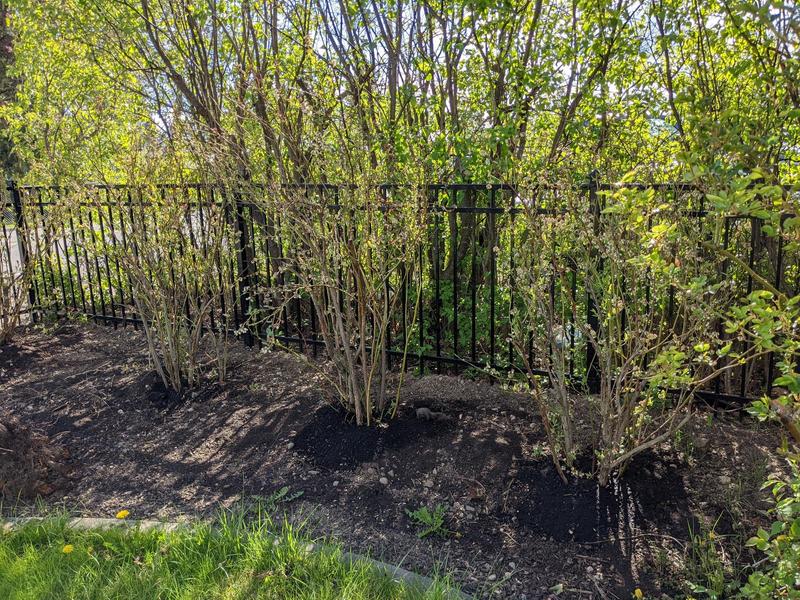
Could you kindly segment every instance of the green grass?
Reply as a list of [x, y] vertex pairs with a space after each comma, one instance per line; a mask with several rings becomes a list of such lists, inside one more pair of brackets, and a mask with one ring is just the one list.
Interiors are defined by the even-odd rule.
[[[0, 534], [0, 598], [11, 600], [80, 599], [256, 599], [408, 599], [431, 600], [457, 597], [444, 581], [438, 579], [427, 591], [397, 583], [367, 563], [343, 560], [342, 551], [334, 546], [324, 546], [322, 550], [309, 551], [310, 539], [299, 529], [286, 524], [276, 530], [268, 517], [245, 518], [243, 513], [230, 513], [220, 517], [215, 523], [192, 526], [169, 532], [160, 529], [140, 530], [131, 526], [90, 530], [70, 529], [66, 516], [31, 522]], [[71, 552], [63, 552], [69, 544]]]

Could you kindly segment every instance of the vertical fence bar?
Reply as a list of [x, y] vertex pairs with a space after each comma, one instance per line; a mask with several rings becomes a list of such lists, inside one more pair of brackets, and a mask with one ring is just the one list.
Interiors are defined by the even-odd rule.
[[[15, 223], [17, 234], [18, 249], [20, 260], [20, 267], [24, 273], [26, 268], [34, 268], [29, 266], [30, 256], [30, 250], [28, 246], [27, 231], [27, 227], [20, 190], [14, 181], [10, 181], [9, 185], [12, 197], [12, 202], [15, 213]], [[28, 298], [32, 322], [36, 322], [37, 318], [36, 310], [38, 303], [36, 289], [32, 281], [28, 286]]]
[[401, 363], [407, 370], [407, 356], [406, 356], [408, 345], [408, 325], [407, 321], [408, 303], [408, 287], [407, 283], [408, 271], [406, 263], [407, 257], [407, 246], [404, 241], [401, 251], [402, 259], [399, 267], [400, 271], [401, 315], [402, 353]]
[[[417, 289], [419, 306], [418, 336], [419, 340], [418, 353], [418, 375], [424, 375], [424, 347], [425, 331], [424, 309], [425, 305], [424, 286], [424, 255], [425, 251], [423, 242], [420, 242], [418, 250], [418, 266], [419, 280]], [[430, 209], [429, 196], [429, 190], [426, 188], [423, 200], [428, 204], [428, 209]], [[425, 227], [427, 232], [428, 221], [426, 220]], [[426, 210], [426, 214], [430, 215], [430, 210]]]
[[[308, 301], [310, 321], [312, 354], [314, 357], [318, 357], [319, 336], [318, 331], [316, 307], [314, 305], [313, 298], [309, 297]], [[325, 222], [329, 209], [327, 204], [328, 200], [327, 187], [323, 187], [319, 193], [320, 211], [320, 231], [324, 233], [326, 230]], [[265, 261], [267, 265], [266, 272], [267, 280], [268, 284], [271, 288], [271, 279], [269, 262], [270, 258], [269, 245], [265, 241], [264, 246], [266, 257]], [[324, 314], [328, 313], [328, 295], [323, 293]]]
[[[214, 261], [215, 272], [220, 294], [220, 320], [218, 329], [216, 310], [210, 310], [209, 324], [213, 331], [222, 331], [226, 326], [225, 294], [222, 284], [223, 258], [219, 250], [220, 239], [216, 237], [213, 249], [215, 254], [209, 258], [209, 240], [204, 213], [204, 203], [209, 200], [209, 226], [214, 226], [213, 187], [207, 187], [200, 186], [197, 190], [197, 213], [200, 238], [198, 242], [203, 262]], [[224, 227], [222, 232], [214, 231], [214, 234], [224, 236]], [[208, 191], [204, 196], [203, 190]]]
[[[337, 296], [338, 300], [338, 308], [343, 314], [345, 309], [344, 290], [345, 284], [344, 273], [341, 259], [338, 262], [337, 274], [338, 290]], [[335, 231], [336, 229], [337, 243], [341, 244], [345, 242], [347, 233], [347, 224], [342, 222], [341, 216], [336, 222]], [[341, 202], [340, 186], [334, 188], [334, 201], [336, 208], [337, 214], [341, 215], [346, 213], [342, 211]]]
[[435, 344], [437, 373], [440, 373], [442, 369], [441, 336], [441, 278], [440, 265], [441, 261], [440, 238], [440, 223], [441, 215], [438, 190], [434, 190], [434, 202], [433, 206], [434, 218], [434, 247], [433, 251], [435, 288], [435, 298], [434, 302], [435, 314]]
[[477, 196], [473, 190], [469, 192], [473, 194], [472, 203], [475, 207], [475, 212], [471, 215], [470, 222], [471, 223], [470, 232], [471, 265], [470, 282], [471, 324], [470, 339], [470, 360], [474, 366], [477, 362], [477, 323], [477, 257], [476, 234], [476, 224], [478, 219], [477, 202]]
[[[59, 245], [58, 223], [54, 221], [51, 228], [53, 235], [53, 244], [54, 249], [63, 305], [65, 315], [66, 315], [68, 307], [64, 278], [64, 270], [62, 264]], [[57, 214], [56, 211], [60, 209], [56, 201], [58, 197], [58, 187], [50, 191], [54, 194], [50, 201], [51, 211]], [[52, 266], [51, 268], [51, 277], [52, 275]], [[46, 221], [43, 218], [43, 223]]]
[[[278, 304], [276, 300], [280, 291], [278, 280], [282, 264], [280, 260], [281, 251], [280, 244], [279, 221], [273, 207], [273, 203], [265, 204], [266, 210], [261, 212], [262, 222], [263, 252], [265, 257], [267, 288], [266, 296], [269, 315], [268, 327], [270, 337], [277, 334], [274, 328], [276, 315], [275, 311]], [[268, 187], [264, 187], [262, 192], [282, 194], [282, 187], [273, 192], [270, 192]]]
[[[757, 241], [761, 234], [761, 219], [753, 217], [750, 218], [750, 248], [748, 260], [747, 295], [751, 294], [753, 287], [753, 280], [752, 271], [754, 270]], [[746, 363], [741, 366], [740, 392], [740, 396], [745, 397], [747, 389], [747, 375], [749, 364]], [[749, 342], [745, 342], [745, 354], [749, 351], [751, 347]]]
[[569, 303], [570, 301], [568, 323], [570, 328], [569, 333], [569, 372], [570, 378], [574, 378], [575, 372], [575, 353], [576, 331], [576, 316], [577, 310], [575, 304], [577, 293], [577, 270], [574, 261], [570, 259], [570, 290]]
[[[237, 189], [234, 193], [234, 205], [235, 223], [237, 230], [237, 258], [238, 278], [240, 283], [239, 292], [239, 302], [242, 324], [246, 324], [250, 313], [253, 288], [252, 274], [253, 266], [249, 231], [244, 214], [244, 206], [241, 194], [241, 190]], [[248, 346], [253, 346], [253, 336], [248, 325], [245, 334], [245, 341]]]
[[509, 266], [510, 270], [509, 279], [509, 296], [508, 319], [508, 368], [513, 370], [514, 364], [513, 329], [514, 307], [514, 293], [516, 285], [515, 268], [515, 243], [516, 191], [512, 191], [509, 212], [510, 229], [509, 250]]
[[[775, 278], [774, 283], [776, 290], [781, 291], [782, 274], [783, 264], [783, 252], [784, 222], [788, 215], [781, 215], [779, 224], [778, 235], [778, 247], [777, 252]], [[766, 387], [766, 394], [771, 397], [774, 377], [774, 353], [770, 352], [768, 356], [768, 363]]]
[[[180, 262], [178, 263], [179, 269], [178, 275], [182, 286], [183, 294], [188, 290], [186, 271], [184, 238], [179, 219], [172, 225], [175, 229], [177, 234], [177, 245]], [[188, 198], [188, 188], [182, 186], [171, 188], [169, 203], [178, 205]], [[175, 257], [173, 249], [170, 245], [170, 252], [169, 256], [171, 276], [173, 286], [177, 285], [174, 271]], [[184, 298], [184, 312], [186, 319], [187, 327], [192, 322], [191, 303]], [[162, 201], [167, 200], [166, 195], [166, 188], [162, 186]]]
[[99, 262], [96, 240], [96, 234], [94, 225], [94, 221], [92, 217], [92, 207], [88, 206], [87, 218], [92, 237], [93, 260], [95, 268], [95, 272], [98, 290], [103, 322], [107, 323], [107, 313], [105, 301], [105, 294], [103, 288], [102, 277]]
[[[109, 303], [112, 315], [112, 323], [114, 328], [117, 329], [117, 323], [113, 284], [109, 262], [109, 255], [108, 246], [106, 238], [106, 229], [104, 225], [103, 212], [103, 203], [98, 192], [97, 204], [98, 216], [98, 222], [100, 229], [100, 234], [102, 242], [104, 267], [109, 294]], [[105, 188], [106, 204], [110, 203], [108, 188]]]
[[[134, 288], [130, 270], [126, 268], [126, 275], [128, 283], [131, 312], [131, 317], [135, 330], [138, 330], [139, 320], [136, 310], [136, 302], [134, 296]], [[135, 219], [133, 207], [133, 195], [128, 187], [125, 196], [125, 202], [128, 208], [127, 212], [130, 220], [131, 232], [135, 235]], [[129, 251], [128, 244], [128, 238], [123, 217], [124, 211], [120, 210], [120, 222], [121, 236], [123, 247], [126, 253]], [[134, 237], [131, 246], [136, 263], [139, 263], [138, 248]]]
[[[392, 315], [390, 311], [390, 284], [389, 279], [391, 274], [387, 273], [383, 287], [384, 301], [383, 299], [384, 307], [383, 306], [385, 320], [382, 326], [384, 328], [382, 348], [388, 370], [392, 369], [392, 358], [391, 347], [392, 343], [391, 332], [391, 321]], [[388, 266], [388, 253], [386, 249], [386, 224], [388, 220], [387, 216], [390, 210], [388, 202], [388, 187], [381, 187], [379, 193], [381, 204], [380, 214], [381, 216], [381, 233], [383, 240], [381, 245], [384, 247], [383, 253], [383, 264]]]
[[[551, 219], [549, 227], [550, 233], [549, 248], [550, 246], [549, 260], [548, 311], [551, 322], [545, 325], [547, 327], [557, 327], [556, 314], [556, 274], [558, 267], [558, 259], [556, 255], [556, 240], [557, 236], [555, 219]], [[552, 369], [554, 364], [554, 355], [558, 346], [561, 346], [560, 350], [563, 350], [566, 333], [561, 324], [562, 329], [560, 339], [553, 340], [554, 335], [549, 337], [547, 361], [548, 366]]]
[[[493, 370], [496, 365], [496, 325], [495, 321], [496, 317], [495, 311], [496, 289], [496, 257], [494, 249], [497, 243], [496, 236], [496, 218], [495, 214], [496, 202], [496, 191], [494, 186], [491, 186], [489, 194], [489, 203], [488, 224], [489, 231], [488, 240], [488, 248], [490, 263], [490, 354], [489, 366]], [[490, 380], [494, 383], [494, 375]]]
[[[648, 266], [645, 271], [646, 282], [645, 285], [645, 314], [649, 315], [651, 310], [651, 288], [652, 272], [650, 266]], [[648, 368], [650, 357], [650, 353], [646, 352], [643, 358], [643, 364], [644, 370]], [[652, 230], [653, 226], [653, 218], [652, 214], [648, 214], [647, 227], [648, 231]]]
[[[128, 313], [125, 298], [125, 291], [123, 283], [122, 272], [119, 261], [119, 254], [117, 240], [117, 228], [113, 216], [113, 212], [111, 191], [109, 190], [106, 196], [108, 202], [107, 211], [112, 248], [114, 253], [113, 258], [119, 297], [119, 305], [123, 326], [127, 328], [128, 320]], [[124, 228], [124, 214], [119, 206], [119, 197], [116, 198], [120, 233]]]
[[[237, 305], [235, 299], [236, 284], [233, 277], [230, 278], [230, 284], [233, 291], [231, 298], [235, 298], [230, 304], [226, 301], [226, 294], [224, 288], [224, 273], [225, 269], [223, 265], [226, 261], [230, 274], [232, 263], [229, 252], [223, 253], [222, 249], [215, 245], [215, 252], [217, 253], [218, 267], [218, 282], [220, 293], [220, 306], [222, 322], [220, 326], [230, 330], [229, 323], [229, 309], [233, 317], [234, 330], [238, 328]], [[224, 236], [227, 240], [230, 229], [230, 225], [229, 204], [226, 199], [223, 188], [220, 188], [219, 199], [219, 210], [221, 210], [221, 217], [215, 217], [212, 211], [218, 206], [216, 188], [211, 186], [209, 192], [209, 226], [212, 218], [221, 218], [225, 232]]]
[[[14, 277], [14, 265], [15, 265], [11, 248], [10, 236], [6, 221], [9, 211], [15, 211], [13, 203], [5, 198], [7, 194], [3, 193], [0, 203], [0, 232], [2, 232], [2, 238], [5, 254], [0, 253], [0, 277], [5, 270], [4, 264], [7, 260], [8, 275], [12, 278]], [[6, 191], [11, 191], [13, 184], [9, 181], [6, 185]], [[11, 212], [11, 216], [16, 223], [16, 212]], [[0, 319], [4, 316], [0, 314]], [[17, 232], [15, 227], [15, 236]]]
[[[75, 292], [75, 277], [73, 276], [68, 245], [66, 225], [66, 220], [61, 213], [60, 218], [61, 238], [63, 243], [64, 253], [64, 257], [66, 265], [67, 274], [69, 281], [71, 300], [71, 307], [73, 310], [77, 310], [77, 298]], [[62, 193], [60, 186], [57, 190], [57, 196], [60, 209], [65, 210]], [[76, 262], [76, 267], [78, 266]]]
[[[40, 194], [39, 201], [39, 210], [41, 217], [42, 234], [44, 249], [47, 259], [47, 265], [49, 277], [51, 285], [51, 293], [53, 297], [57, 314], [59, 307], [58, 296], [56, 288], [55, 275], [55, 271], [53, 267], [52, 247], [53, 245], [51, 235], [55, 235], [55, 228], [49, 227], [47, 215], [45, 211], [45, 203], [52, 207], [48, 210], [49, 214], [53, 212], [53, 201], [43, 201]], [[56, 249], [56, 259], [59, 273], [61, 273], [61, 267], [57, 251]], [[63, 276], [60, 281], [63, 283]], [[48, 188], [48, 192], [53, 191]]]
[[[7, 272], [10, 279], [13, 280], [15, 270], [14, 268], [15, 264], [11, 250], [11, 243], [8, 228], [6, 223], [9, 215], [13, 218], [16, 218], [13, 212], [13, 204], [6, 199], [6, 195], [4, 190], [0, 204], [0, 232], [4, 248], [4, 252], [0, 248], [0, 278], [5, 277], [7, 263]], [[2, 319], [7, 315], [0, 313], [0, 319]], [[14, 294], [19, 293], [15, 290], [9, 290]], [[7, 191], [11, 188], [7, 186]]]
[[[260, 285], [261, 278], [258, 266], [257, 250], [256, 217], [255, 213], [256, 207], [252, 201], [248, 200], [245, 207], [247, 211], [248, 218], [245, 223], [249, 231], [249, 249], [251, 264], [251, 271], [250, 275], [251, 283], [251, 288], [249, 297], [251, 304], [251, 311], [255, 311], [256, 315], [256, 319], [252, 329], [255, 333], [255, 343], [258, 348], [262, 348], [262, 338], [259, 323], [262, 317], [261, 312], [261, 306], [262, 308]], [[299, 308], [298, 311], [298, 328], [300, 327], [299, 322]], [[299, 297], [296, 301], [299, 307], [300, 300]], [[301, 352], [302, 350], [302, 337], [301, 339]]]
[[450, 234], [450, 248], [451, 260], [453, 265], [452, 274], [452, 314], [453, 312], [452, 327], [453, 341], [452, 352], [453, 356], [458, 356], [458, 297], [459, 293], [458, 280], [458, 263], [459, 259], [458, 252], [458, 219], [459, 217], [458, 194], [457, 190], [453, 186], [452, 193], [453, 224]]
[[[600, 391], [600, 373], [598, 360], [595, 347], [591, 340], [587, 340], [586, 350], [587, 386], [590, 393], [595, 394]], [[596, 169], [589, 174], [588, 189], [589, 210], [593, 223], [593, 232], [596, 239], [600, 234], [600, 205], [598, 197], [598, 175]], [[599, 318], [594, 294], [590, 288], [592, 284], [591, 279], [587, 279], [587, 323], [592, 335], [596, 340], [599, 333]], [[591, 253], [595, 269], [601, 270], [601, 264], [595, 244], [597, 239], [590, 241], [593, 245]]]
[[[41, 277], [40, 283], [42, 293], [39, 293], [39, 285], [34, 283], [37, 290], [37, 299], [41, 307], [42, 301], [46, 302], [49, 298], [49, 292], [47, 284], [47, 274], [45, 270], [44, 252], [42, 250], [43, 245], [39, 237], [39, 225], [35, 222], [38, 209], [41, 209], [41, 191], [37, 189], [36, 193], [35, 208], [32, 208], [33, 212], [32, 216], [35, 224], [31, 227], [32, 237], [29, 241], [33, 243], [35, 248], [36, 263], [38, 264]], [[30, 206], [35, 203], [31, 198]], [[33, 193], [26, 194], [30, 197]], [[35, 274], [35, 266], [33, 270]]]
[[[186, 262], [190, 262], [193, 269], [197, 272], [198, 270], [197, 252], [201, 247], [201, 243], [196, 238], [194, 230], [193, 209], [193, 202], [192, 189], [195, 191], [194, 197], [199, 207], [201, 199], [201, 189], [197, 186], [187, 186], [184, 190], [185, 205], [184, 220], [186, 224], [189, 241], [188, 247], [186, 249], [190, 254], [190, 261], [186, 261], [184, 254], [182, 257], [184, 264], [183, 268], [186, 269]], [[197, 275], [192, 278], [192, 285], [195, 296], [200, 302], [205, 302], [205, 297], [201, 301], [200, 288]], [[204, 318], [199, 314], [200, 319], [199, 326], [201, 328], [205, 327]], [[180, 237], [182, 248], [185, 236]], [[213, 321], [213, 309], [210, 315]], [[203, 235], [203, 229], [199, 233]]]
[[[301, 279], [300, 274], [297, 270], [293, 270], [294, 274], [294, 281], [297, 288], [297, 292], [293, 301], [294, 306], [296, 334], [297, 342], [300, 353], [304, 353], [305, 349], [305, 341], [302, 323], [302, 298], [299, 292]], [[304, 187], [304, 196], [309, 210], [311, 210], [311, 205], [309, 199], [309, 186]], [[326, 210], [323, 203], [321, 210]], [[319, 202], [325, 202], [320, 197]]]
[[[72, 212], [72, 207], [70, 207], [69, 221], [70, 237], [72, 244], [73, 255], [75, 260], [76, 270], [76, 278], [79, 289], [81, 302], [81, 310], [85, 315], [87, 312], [87, 308], [80, 258], [77, 239], [75, 229], [74, 218]], [[81, 210], [79, 206], [77, 210]]]
[[[726, 215], [723, 217], [724, 221], [723, 230], [723, 250], [727, 251], [729, 246], [731, 223], [730, 217]], [[725, 281], [727, 278], [727, 272], [729, 261], [730, 260], [726, 257], [722, 262], [720, 269], [720, 281]], [[714, 381], [714, 392], [718, 394], [721, 392], [722, 376], [717, 376]], [[719, 317], [717, 324], [717, 333], [722, 340], [724, 333], [723, 320]]]
[[[530, 217], [532, 214], [538, 226], [538, 212], [539, 194], [538, 187], [534, 187], [528, 198], [531, 205], [527, 210], [529, 216], [526, 220], [526, 237], [529, 232], [527, 227], [530, 226]], [[536, 324], [529, 321], [527, 329], [527, 347], [526, 351], [527, 357], [527, 366], [533, 366], [534, 354], [533, 342], [534, 336], [534, 330]], [[530, 262], [527, 266], [528, 269], [532, 269], [532, 262], [535, 258], [531, 257]], [[532, 382], [528, 382], [529, 386]]]
[[[51, 253], [50, 252], [49, 233], [46, 226], [47, 221], [44, 208], [44, 203], [42, 197], [42, 188], [37, 192], [37, 202], [39, 215], [41, 216], [41, 225], [42, 229], [41, 240], [39, 238], [39, 223], [33, 228], [34, 234], [36, 240], [37, 260], [41, 268], [42, 274], [42, 282], [45, 289], [45, 296], [51, 296], [57, 313], [59, 307], [53, 270]], [[50, 282], [50, 287], [48, 292], [47, 283], [48, 275]], [[45, 262], [44, 257], [46, 257], [47, 269], [45, 274]]]

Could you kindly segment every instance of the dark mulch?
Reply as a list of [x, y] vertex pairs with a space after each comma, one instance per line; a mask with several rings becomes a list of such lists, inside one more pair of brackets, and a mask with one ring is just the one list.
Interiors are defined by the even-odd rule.
[[[438, 375], [410, 378], [404, 386], [399, 414], [388, 426], [357, 427], [331, 403], [323, 377], [303, 360], [283, 353], [261, 353], [237, 347], [232, 353], [230, 376], [224, 385], [209, 382], [201, 392], [180, 402], [166, 394], [149, 369], [141, 331], [68, 324], [49, 334], [28, 330], [0, 352], [0, 420], [14, 418], [45, 447], [62, 449], [45, 501], [84, 515], [108, 516], [125, 507], [136, 517], [178, 518], [210, 515], [218, 507], [269, 495], [286, 485], [301, 497], [282, 506], [295, 518], [305, 518], [319, 534], [332, 534], [349, 546], [427, 574], [439, 566], [453, 572], [460, 583], [483, 598], [551, 598], [553, 585], [565, 590], [559, 597], [628, 598], [636, 586], [652, 594], [681, 594], [678, 566], [689, 529], [716, 525], [718, 533], [742, 536], [764, 518], [760, 482], [781, 465], [772, 451], [780, 439], [777, 430], [721, 414], [698, 416], [681, 439], [656, 453], [639, 456], [622, 479], [601, 490], [591, 479], [572, 477], [565, 486], [542, 451], [544, 436], [527, 398], [485, 383]], [[447, 504], [449, 537], [419, 540], [405, 510]], [[413, 406], [428, 405], [449, 415], [446, 421], [416, 420]], [[33, 508], [20, 499], [13, 507], [7, 498], [3, 509], [24, 512]], [[10, 453], [0, 452], [0, 473], [9, 468]]]
[[34, 500], [39, 497], [48, 496], [57, 490], [66, 486], [71, 471], [67, 461], [69, 454], [66, 448], [53, 444], [46, 436], [32, 430], [13, 415], [0, 413], [0, 494], [4, 499], [25, 500]]

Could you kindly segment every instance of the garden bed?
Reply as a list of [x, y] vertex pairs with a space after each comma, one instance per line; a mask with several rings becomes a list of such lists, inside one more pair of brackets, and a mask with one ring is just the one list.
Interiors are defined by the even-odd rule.
[[[29, 329], [0, 351], [0, 418], [16, 418], [39, 438], [41, 447], [61, 449], [58, 477], [49, 478], [45, 501], [84, 516], [111, 516], [124, 507], [139, 519], [210, 515], [219, 507], [268, 496], [288, 486], [282, 507], [295, 519], [306, 519], [317, 534], [332, 534], [349, 547], [424, 574], [447, 569], [466, 590], [481, 596], [538, 599], [563, 589], [563, 597], [629, 597], [635, 587], [651, 595], [679, 593], [686, 574], [679, 569], [690, 533], [713, 528], [720, 544], [750, 535], [765, 516], [760, 483], [781, 464], [773, 452], [780, 440], [780, 431], [734, 414], [704, 412], [695, 417], [685, 432], [664, 448], [636, 459], [622, 480], [600, 490], [592, 480], [572, 477], [563, 485], [544, 452], [544, 436], [528, 398], [482, 382], [441, 375], [409, 378], [403, 388], [398, 418], [386, 427], [358, 428], [333, 406], [325, 380], [314, 367], [294, 355], [234, 349], [230, 376], [225, 385], [209, 384], [189, 401], [173, 404], [150, 373], [142, 332], [69, 323], [48, 334]], [[405, 510], [446, 504], [449, 535], [420, 538]], [[33, 493], [4, 501], [3, 510], [23, 514], [34, 510]], [[414, 408], [425, 404], [448, 415], [443, 421], [417, 420]]]

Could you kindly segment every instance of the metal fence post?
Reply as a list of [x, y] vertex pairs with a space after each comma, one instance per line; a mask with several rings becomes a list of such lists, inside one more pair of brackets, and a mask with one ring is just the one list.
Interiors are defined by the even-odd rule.
[[254, 342], [253, 334], [248, 324], [248, 320], [251, 312], [253, 296], [256, 292], [254, 284], [254, 259], [250, 231], [245, 216], [245, 209], [241, 191], [237, 189], [234, 193], [235, 222], [237, 233], [237, 265], [239, 284], [238, 299], [240, 307], [240, 317], [242, 322], [237, 324], [237, 327], [245, 325], [245, 341], [248, 346], [252, 346]]
[[[589, 174], [588, 187], [589, 210], [592, 218], [594, 239], [592, 240], [591, 261], [597, 272], [602, 271], [602, 260], [598, 258], [598, 253], [596, 247], [596, 241], [600, 234], [600, 215], [601, 209], [598, 197], [598, 172], [594, 170]], [[588, 392], [594, 394], [599, 393], [601, 380], [599, 365], [595, 347], [593, 343], [587, 339], [586, 348], [587, 382]], [[595, 301], [596, 288], [593, 292], [587, 288], [587, 324], [592, 333], [592, 337], [596, 340], [599, 333], [599, 321], [597, 307]], [[591, 285], [591, 281], [587, 279], [587, 286]]]
[[[7, 183], [7, 189], [11, 193], [13, 209], [15, 213], [15, 224], [17, 236], [20, 260], [21, 271], [23, 275], [21, 282], [24, 286], [26, 278], [23, 276], [28, 268], [33, 268], [30, 264], [30, 254], [28, 246], [27, 232], [27, 228], [22, 204], [20, 191], [15, 181], [9, 180]], [[36, 291], [32, 281], [28, 283], [28, 294], [31, 317], [34, 322], [36, 321], [36, 315], [35, 308], [37, 304]]]

